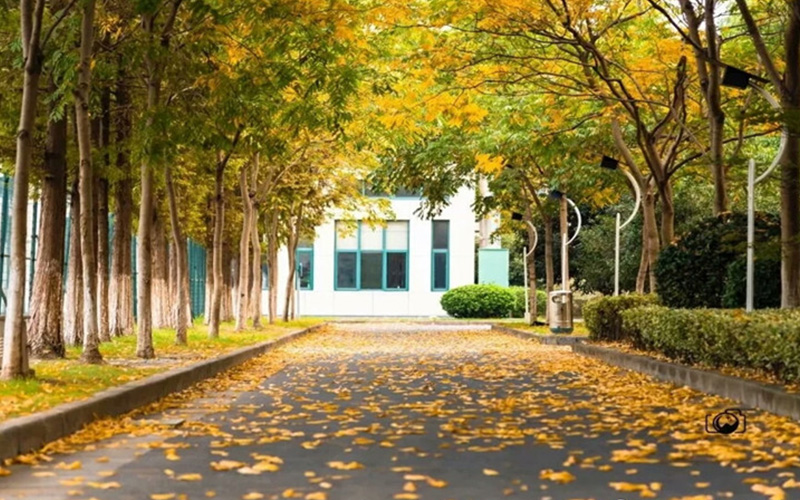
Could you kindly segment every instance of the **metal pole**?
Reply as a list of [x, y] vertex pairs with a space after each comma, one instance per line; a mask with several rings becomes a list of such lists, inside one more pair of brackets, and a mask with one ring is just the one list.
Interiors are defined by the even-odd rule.
[[755, 161], [750, 159], [748, 165], [748, 171], [747, 198], [748, 206], [747, 217], [748, 221], [747, 234], [747, 262], [746, 303], [746, 312], [752, 312], [754, 307], [754, 220], [755, 204], [754, 200], [755, 178]]
[[524, 288], [525, 307], [525, 311], [524, 318], [527, 323], [530, 318], [529, 295], [530, 282], [528, 273], [527, 262], [528, 253], [527, 250], [527, 245], [523, 249], [523, 264], [524, 282], [526, 285]]
[[621, 229], [620, 222], [621, 218], [620, 213], [616, 213], [615, 234], [615, 262], [614, 285], [614, 296], [619, 296], [619, 279], [620, 257], [620, 235]]
[[568, 205], [567, 198], [565, 195], [561, 197], [561, 207], [560, 214], [562, 247], [561, 251], [562, 263], [562, 291], [568, 291], [569, 285], [568, 253], [568, 236], [567, 209]]

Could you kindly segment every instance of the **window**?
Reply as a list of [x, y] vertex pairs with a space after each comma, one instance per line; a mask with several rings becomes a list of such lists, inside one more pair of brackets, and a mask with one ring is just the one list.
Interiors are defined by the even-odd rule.
[[408, 221], [390, 221], [383, 227], [372, 228], [360, 221], [353, 227], [347, 227], [343, 221], [336, 221], [335, 276], [335, 290], [408, 290]]
[[269, 269], [266, 263], [261, 265], [262, 279], [262, 290], [268, 290], [269, 286]]
[[296, 259], [298, 288], [301, 290], [313, 290], [313, 243], [309, 241], [305, 241], [301, 240], [296, 251]]
[[432, 268], [431, 287], [433, 291], [445, 291], [449, 289], [449, 221], [443, 220], [434, 220], [432, 223]]

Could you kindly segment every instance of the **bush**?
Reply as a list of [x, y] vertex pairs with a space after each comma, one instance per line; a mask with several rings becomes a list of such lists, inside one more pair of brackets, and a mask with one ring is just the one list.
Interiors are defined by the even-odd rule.
[[514, 307], [515, 297], [510, 289], [496, 285], [482, 284], [473, 284], [451, 289], [443, 295], [440, 302], [444, 310], [451, 316], [458, 318], [491, 318], [508, 317]]
[[[779, 255], [756, 259], [754, 263], [754, 308], [759, 309], [780, 307], [781, 301], [781, 292], [780, 273], [781, 265]], [[743, 308], [746, 300], [746, 259], [743, 255], [728, 266], [722, 300], [722, 307], [727, 308]]]
[[[525, 287], [510, 287], [511, 292], [514, 294], [514, 305], [511, 312], [511, 317], [518, 318], [524, 317], [525, 307]], [[537, 313], [540, 317], [545, 315], [545, 309], [547, 305], [547, 295], [545, 291], [537, 288], [536, 292], [537, 300]]]
[[713, 367], [727, 366], [757, 369], [770, 373], [787, 382], [800, 381], [800, 313], [793, 311], [768, 310], [747, 315], [740, 310], [690, 309], [672, 309], [653, 305], [626, 310], [622, 313], [623, 327], [636, 341], [637, 347], [662, 353], [668, 357], [689, 364], [701, 364]]
[[[676, 243], [662, 250], [656, 263], [655, 272], [658, 293], [664, 305], [675, 308], [721, 307], [729, 265], [746, 252], [746, 234], [747, 220], [744, 214], [726, 214], [725, 216], [709, 218], [699, 223]], [[762, 256], [778, 252], [780, 225], [778, 218], [770, 215], [756, 214], [756, 254]], [[771, 279], [778, 280], [780, 275], [775, 275]]]
[[583, 307], [583, 318], [591, 339], [609, 341], [632, 340], [630, 334], [623, 326], [621, 313], [629, 309], [658, 303], [658, 298], [653, 295], [646, 295], [627, 294], [618, 296], [603, 296], [589, 300]]

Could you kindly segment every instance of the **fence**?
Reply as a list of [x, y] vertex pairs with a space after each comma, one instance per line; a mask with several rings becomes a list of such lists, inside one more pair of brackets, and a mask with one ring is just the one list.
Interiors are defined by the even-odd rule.
[[[13, 178], [0, 174], [0, 245], [0, 304], [0, 315], [5, 315], [6, 309], [5, 297], [9, 282], [9, 273], [11, 217], [10, 213], [13, 188]], [[188, 244], [191, 312], [194, 317], [203, 314], [205, 305], [206, 259], [206, 249], [192, 240], [187, 238]], [[35, 271], [37, 244], [39, 240], [39, 200], [33, 200], [29, 203], [27, 227], [26, 256], [25, 315], [29, 312], [31, 290]], [[136, 255], [137, 238], [133, 235], [131, 244], [134, 314], [136, 314], [136, 302], [137, 298], [136, 285], [137, 264]], [[71, 219], [67, 216], [65, 233], [64, 280], [64, 290], [66, 290], [67, 267], [70, 249], [70, 236], [72, 229]], [[109, 215], [109, 242], [114, 237], [114, 217]], [[111, 265], [111, 252], [109, 252], [109, 270]], [[71, 213], [67, 207], [67, 214]]]

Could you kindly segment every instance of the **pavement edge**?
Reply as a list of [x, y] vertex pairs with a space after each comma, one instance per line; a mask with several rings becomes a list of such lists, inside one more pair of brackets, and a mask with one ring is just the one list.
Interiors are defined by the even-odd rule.
[[523, 331], [493, 323], [491, 327], [491, 330], [512, 335], [519, 338], [529, 340], [533, 340], [542, 344], [551, 345], [568, 345], [573, 346], [585, 342], [589, 338], [585, 335], [545, 335], [528, 332]]
[[800, 394], [789, 393], [779, 386], [771, 385], [678, 364], [658, 360], [645, 356], [626, 353], [614, 349], [593, 345], [577, 344], [573, 346], [573, 352], [592, 357], [616, 366], [649, 375], [659, 380], [673, 383], [680, 386], [687, 386], [705, 393], [731, 399], [749, 407], [758, 408], [775, 414], [800, 420]]
[[290, 333], [279, 338], [242, 348], [216, 358], [171, 370], [102, 391], [84, 400], [66, 403], [44, 411], [16, 418], [0, 423], [0, 461], [37, 450], [46, 444], [76, 432], [84, 426], [100, 418], [120, 415], [154, 402], [170, 394], [182, 391], [203, 380], [207, 379], [289, 342], [319, 329], [324, 323]]

